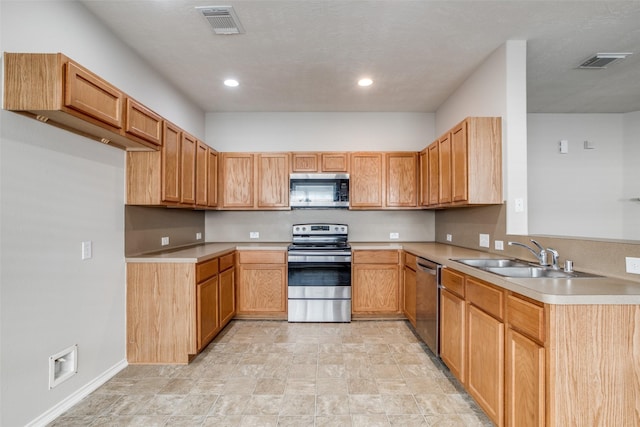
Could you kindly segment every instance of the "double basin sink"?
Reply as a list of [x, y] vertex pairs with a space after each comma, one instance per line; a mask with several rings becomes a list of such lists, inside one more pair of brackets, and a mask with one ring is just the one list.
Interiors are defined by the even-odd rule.
[[541, 266], [517, 259], [455, 259], [454, 261], [476, 268], [506, 277], [521, 278], [555, 278], [564, 279], [586, 277], [598, 277], [597, 275], [581, 272], [574, 271], [568, 272], [545, 266]]

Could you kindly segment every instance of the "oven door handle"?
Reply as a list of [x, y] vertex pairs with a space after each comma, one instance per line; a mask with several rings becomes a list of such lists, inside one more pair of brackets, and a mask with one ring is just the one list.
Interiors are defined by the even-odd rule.
[[351, 255], [302, 255], [288, 254], [288, 262], [291, 263], [337, 263], [344, 264], [351, 263]]

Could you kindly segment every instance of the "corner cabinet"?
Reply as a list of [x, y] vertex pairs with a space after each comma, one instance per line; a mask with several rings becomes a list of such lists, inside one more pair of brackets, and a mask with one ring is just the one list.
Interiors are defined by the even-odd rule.
[[134, 151], [156, 151], [160, 142], [161, 117], [97, 75], [60, 53], [51, 54], [29, 53], [4, 53], [4, 109], [24, 114], [40, 121], [122, 149]]
[[416, 273], [417, 271], [416, 256], [407, 252], [403, 252], [404, 261], [403, 274], [403, 313], [414, 327], [416, 327], [417, 303]]
[[428, 147], [426, 161], [428, 171], [422, 173], [429, 177], [420, 182], [429, 189], [422, 188], [423, 198], [423, 205], [429, 207], [448, 207], [499, 204], [503, 203], [502, 190], [502, 125], [500, 117], [468, 117], [445, 133]]

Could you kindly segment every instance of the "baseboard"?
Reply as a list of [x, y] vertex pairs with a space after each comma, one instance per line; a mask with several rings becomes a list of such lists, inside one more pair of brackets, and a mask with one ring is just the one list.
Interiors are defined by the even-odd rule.
[[26, 427], [44, 427], [91, 393], [97, 389], [122, 370], [128, 366], [128, 362], [124, 359], [97, 377], [45, 412], [27, 424]]

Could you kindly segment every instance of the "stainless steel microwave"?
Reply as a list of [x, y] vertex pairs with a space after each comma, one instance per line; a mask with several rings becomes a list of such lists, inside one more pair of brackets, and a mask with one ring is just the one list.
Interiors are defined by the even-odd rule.
[[313, 173], [296, 173], [290, 175], [290, 204], [291, 208], [349, 208], [349, 174]]

